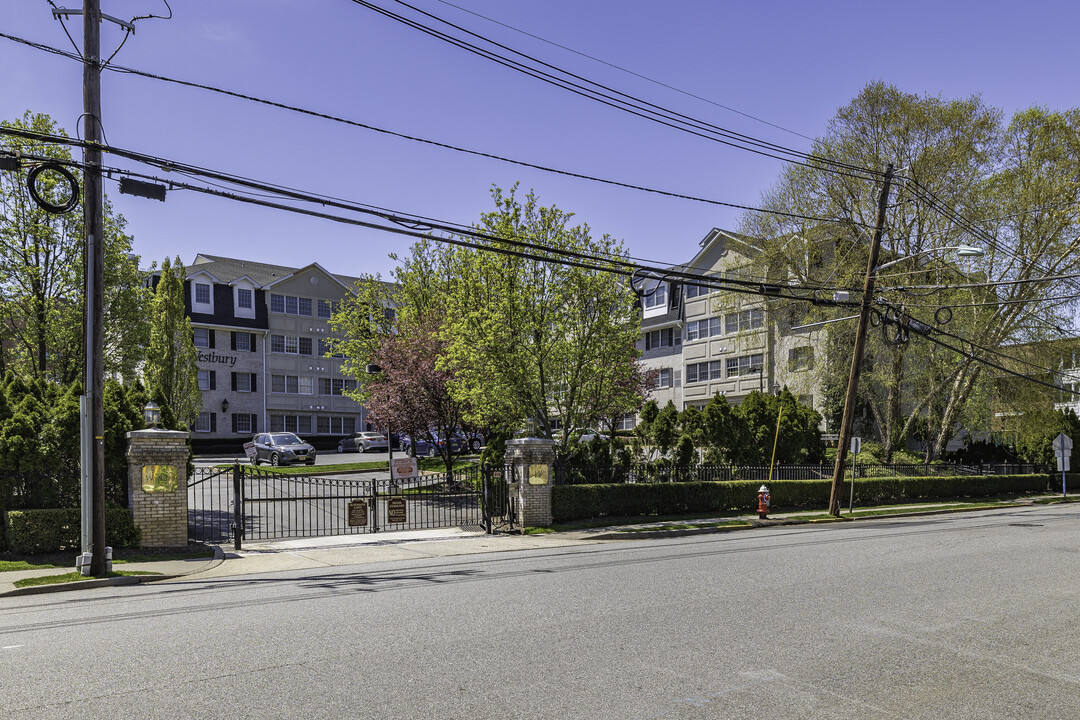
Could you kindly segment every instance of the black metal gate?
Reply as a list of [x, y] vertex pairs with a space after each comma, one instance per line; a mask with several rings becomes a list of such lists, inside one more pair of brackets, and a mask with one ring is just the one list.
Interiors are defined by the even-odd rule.
[[189, 539], [220, 544], [231, 540], [238, 550], [243, 539], [263, 540], [341, 535], [447, 527], [470, 527], [490, 533], [514, 528], [507, 484], [512, 467], [477, 467], [449, 474], [429, 474], [394, 481], [357, 473], [342, 475], [300, 475], [267, 471], [238, 464], [226, 469], [199, 469], [189, 482]]

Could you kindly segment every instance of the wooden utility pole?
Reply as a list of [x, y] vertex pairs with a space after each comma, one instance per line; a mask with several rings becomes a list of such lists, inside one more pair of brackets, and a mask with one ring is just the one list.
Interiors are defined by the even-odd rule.
[[83, 203], [86, 246], [85, 303], [85, 368], [84, 387], [90, 419], [91, 442], [89, 456], [92, 491], [91, 537], [92, 553], [90, 575], [97, 577], [106, 575], [105, 489], [104, 472], [103, 362], [104, 277], [103, 198], [100, 141], [101, 136], [100, 85], [100, 29], [101, 21], [100, 0], [83, 0], [84, 51], [83, 78], [84, 123], [86, 144], [83, 151]]
[[831, 489], [829, 511], [832, 516], [840, 517], [840, 498], [856, 402], [858, 383], [864, 351], [867, 328], [876, 280], [876, 272], [889, 192], [894, 170], [893, 165], [889, 164], [886, 170], [878, 204], [876, 224], [871, 244], [852, 361], [839, 436], [833, 480]]

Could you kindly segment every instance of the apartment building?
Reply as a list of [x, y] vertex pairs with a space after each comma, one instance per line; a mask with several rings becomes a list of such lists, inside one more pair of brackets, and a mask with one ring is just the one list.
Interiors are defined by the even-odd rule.
[[300, 269], [204, 254], [199, 254], [186, 270], [185, 305], [193, 327], [203, 408], [192, 430], [192, 443], [204, 447], [238, 448], [256, 431], [294, 431], [317, 446], [332, 447], [340, 437], [365, 429], [366, 409], [342, 393], [356, 384], [341, 373], [342, 357], [333, 355], [334, 337], [328, 324], [332, 311], [351, 291], [357, 278], [332, 274], [315, 262]]
[[[640, 350], [645, 367], [653, 380], [650, 395], [662, 408], [670, 400], [680, 410], [691, 405], [703, 407], [719, 392], [735, 405], [752, 392], [776, 392], [785, 387], [807, 405], [820, 400], [820, 353], [814, 345], [824, 337], [822, 327], [802, 328], [788, 301], [780, 301], [759, 293], [735, 293], [679, 281], [653, 280], [643, 288]], [[700, 250], [689, 262], [675, 267], [676, 271], [724, 278], [760, 281], [761, 270], [752, 264], [760, 252], [753, 239], [733, 232], [714, 228], [699, 243]], [[632, 427], [634, 419], [628, 418], [625, 424]]]

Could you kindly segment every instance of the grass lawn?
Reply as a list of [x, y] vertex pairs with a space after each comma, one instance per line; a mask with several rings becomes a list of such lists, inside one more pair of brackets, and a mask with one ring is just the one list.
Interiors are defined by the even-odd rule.
[[[211, 547], [194, 545], [187, 548], [165, 548], [161, 549], [145, 548], [116, 548], [113, 552], [113, 566], [127, 563], [206, 558], [213, 558], [215, 550]], [[62, 568], [74, 568], [77, 551], [73, 550], [67, 552], [25, 555], [19, 555], [12, 553], [0, 553], [0, 572]]]
[[[50, 575], [25, 579], [17, 581], [13, 584], [18, 588], [65, 583], [96, 579], [81, 575], [78, 571], [59, 575]], [[160, 575], [160, 573], [137, 571], [116, 571], [108, 574], [106, 577], [130, 576], [143, 575]]]

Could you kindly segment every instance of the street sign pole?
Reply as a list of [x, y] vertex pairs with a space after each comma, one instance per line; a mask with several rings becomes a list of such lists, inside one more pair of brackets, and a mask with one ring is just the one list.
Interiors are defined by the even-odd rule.
[[1063, 498], [1067, 497], [1066, 472], [1071, 470], [1070, 464], [1073, 442], [1071, 438], [1063, 433], [1061, 433], [1052, 441], [1052, 446], [1055, 452], [1058, 468], [1062, 474], [1062, 484]]

